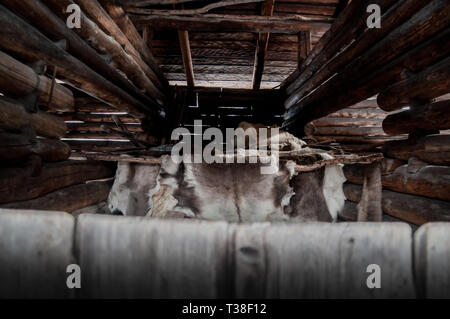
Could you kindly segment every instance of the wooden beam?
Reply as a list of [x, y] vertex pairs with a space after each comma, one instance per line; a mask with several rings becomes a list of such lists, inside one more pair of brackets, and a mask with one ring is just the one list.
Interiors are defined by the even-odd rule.
[[[55, 163], [45, 163], [42, 167], [39, 176], [33, 176], [29, 167], [11, 167], [0, 171], [0, 203], [4, 203], [28, 200], [36, 198], [62, 188], [86, 182], [86, 181], [113, 177], [115, 173], [115, 166], [108, 163], [89, 161], [67, 161]], [[26, 191], [23, 190], [26, 186]]]
[[443, 130], [450, 129], [450, 100], [446, 100], [422, 106], [413, 107], [409, 110], [389, 115], [386, 118], [383, 122], [383, 128], [386, 133], [390, 135], [408, 134], [418, 129], [429, 130]]
[[184, 66], [187, 85], [189, 87], [195, 87], [194, 74], [190, 47], [189, 40], [189, 36], [188, 31], [184, 30], [178, 30], [178, 34], [180, 45], [183, 61]]
[[38, 155], [42, 160], [52, 162], [63, 161], [69, 158], [71, 151], [70, 146], [57, 139], [29, 138], [30, 136], [18, 134], [4, 133], [0, 132], [0, 160], [8, 160], [6, 161], [25, 159], [32, 155]]
[[347, 0], [339, 0], [338, 4], [335, 10], [334, 15], [335, 18], [339, 16], [339, 15], [345, 8], [349, 3], [351, 1]]
[[18, 131], [24, 128], [32, 128], [38, 136], [42, 136], [52, 138], [58, 138], [62, 136], [66, 133], [67, 127], [63, 120], [60, 119], [55, 116], [42, 111], [39, 111], [35, 113], [28, 113], [23, 106], [14, 101], [9, 100], [3, 97], [0, 97], [0, 127], [9, 130]]
[[[450, 221], [450, 202], [407, 194], [394, 192], [387, 190], [383, 190], [381, 203], [383, 211], [387, 214], [417, 225], [421, 225], [428, 222], [439, 221]], [[348, 183], [344, 183], [344, 193], [347, 198], [348, 199], [354, 202], [358, 202], [361, 200], [362, 188], [361, 186]], [[429, 208], [433, 206], [433, 210]]]
[[134, 6], [139, 7], [143, 6], [164, 5], [172, 5], [175, 3], [180, 3], [195, 2], [204, 1], [202, 0], [119, 0], [120, 3], [125, 4], [123, 5], [127, 7]]
[[416, 141], [407, 140], [391, 141], [385, 144], [382, 148], [382, 152], [388, 157], [406, 161], [411, 157], [415, 157], [427, 163], [438, 165], [450, 165], [450, 135], [439, 134], [441, 135], [430, 135], [423, 137]]
[[[299, 87], [322, 66], [344, 45], [351, 41], [354, 37], [354, 35], [359, 28], [365, 28], [365, 19], [361, 19], [365, 14], [367, 6], [372, 0], [363, 0], [361, 1], [352, 1], [335, 20], [333, 24], [327, 32], [325, 33], [304, 62], [302, 67], [303, 71], [300, 75], [287, 89], [287, 94], [291, 94]], [[355, 26], [356, 28], [352, 31]]]
[[[73, 29], [76, 33], [86, 41], [99, 52], [104, 52], [109, 55], [117, 68], [126, 74], [127, 78], [132, 81], [135, 85], [144, 90], [156, 100], [164, 101], [165, 97], [161, 91], [143, 70], [143, 63], [138, 63], [129, 52], [127, 52], [124, 48], [114, 37], [107, 34], [90, 18], [82, 11], [80, 16], [82, 27]], [[65, 19], [65, 11], [68, 6], [75, 3], [71, 0], [44, 0], [51, 8], [60, 13], [61, 18]]]
[[402, 106], [409, 105], [412, 100], [425, 101], [435, 98], [450, 92], [450, 57], [448, 57], [429, 67], [405, 80], [386, 89], [379, 94], [377, 100], [379, 106], [384, 110], [389, 111], [393, 111], [401, 108]]
[[2, 93], [13, 96], [22, 97], [32, 93], [35, 91], [39, 92], [39, 103], [46, 105], [51, 109], [59, 111], [74, 111], [74, 99], [72, 91], [58, 83], [54, 83], [50, 104], [49, 101], [52, 84], [52, 80], [44, 75], [39, 75], [30, 67], [18, 61], [12, 57], [0, 51], [0, 89]]
[[[411, 169], [411, 165], [403, 165], [398, 167], [391, 173], [383, 173], [382, 178], [382, 184], [385, 189], [391, 190], [397, 192], [421, 196], [450, 201], [450, 173], [450, 167], [446, 166], [426, 165], [415, 169]], [[350, 183], [363, 185], [364, 169], [364, 165], [346, 165], [343, 169], [345, 176]]]
[[[254, 66], [253, 70], [252, 85], [253, 90], [259, 90], [260, 88], [262, 77], [264, 71], [265, 57], [268, 47], [270, 37], [270, 33], [266, 32], [264, 33], [259, 33], [255, 53]], [[264, 16], [272, 16], [274, 10], [275, 0], [266, 0], [262, 6], [261, 15]]]
[[114, 68], [88, 44], [72, 30], [68, 28], [64, 22], [39, 0], [26, 0], [22, 1], [8, 0], [1, 1], [12, 10], [26, 19], [29, 23], [33, 25], [49, 38], [59, 39], [63, 39], [67, 40], [68, 46], [68, 51], [102, 76], [110, 81], [143, 103], [151, 106], [157, 103], [147, 96]]
[[[267, 1], [265, 0], [223, 0], [216, 2], [212, 3], [200, 8], [196, 9], [167, 10], [161, 9], [140, 9], [139, 7], [135, 7], [131, 6], [127, 7], [127, 11], [131, 13], [136, 13], [138, 14], [143, 13], [147, 14], [172, 15], [195, 15], [204, 14], [212, 10], [229, 6], [233, 6], [243, 4], [261, 2]], [[172, 3], [182, 3], [179, 1], [175, 1]]]
[[159, 79], [163, 86], [167, 88], [169, 84], [159, 66], [157, 61], [153, 55], [152, 52], [147, 44], [140, 35], [135, 26], [131, 20], [126, 12], [124, 11], [122, 6], [113, 1], [107, 0], [100, 0], [103, 6], [111, 17], [116, 23], [131, 43], [138, 51], [141, 55], [144, 60], [152, 69], [157, 75]]
[[[447, 27], [450, 22], [450, 4], [444, 0], [435, 0], [416, 14], [399, 28], [396, 29], [370, 49], [347, 65], [344, 69], [298, 103], [289, 109], [285, 116], [284, 129], [289, 127], [295, 130], [294, 123], [299, 128], [308, 122], [373, 96], [391, 84], [401, 81], [401, 74], [407, 65], [409, 69], [414, 70], [422, 69], [437, 59], [444, 57], [448, 54], [450, 47], [444, 39], [448, 39], [450, 31]], [[384, 54], [389, 47], [389, 55]], [[435, 55], [427, 54], [434, 51]]]
[[63, 188], [38, 198], [30, 200], [0, 205], [1, 208], [28, 209], [59, 211], [70, 213], [78, 209], [86, 207], [107, 200], [112, 185], [112, 181], [105, 181], [103, 182], [92, 182]]
[[399, 26], [425, 5], [425, 1], [414, 1], [402, 0], [393, 5], [382, 17], [384, 28], [374, 29], [358, 35], [355, 41], [348, 47], [336, 56], [336, 47], [329, 47], [314, 61], [314, 65], [310, 65], [301, 75], [296, 83], [301, 83], [292, 93], [292, 85], [289, 90], [292, 94], [286, 102], [284, 107], [288, 108], [295, 104], [331, 77], [341, 70], [349, 63], [353, 61], [359, 56], [377, 43], [390, 32]]
[[0, 6], [0, 19], [2, 23], [0, 30], [0, 45], [3, 49], [8, 50], [28, 60], [42, 60], [51, 65], [58, 66], [58, 73], [71, 84], [102, 100], [107, 102], [111, 105], [128, 112], [138, 117], [143, 117], [142, 110], [149, 109], [147, 107], [121, 89], [98, 74], [82, 62], [66, 52], [33, 27], [26, 23], [21, 18], [7, 10], [4, 6]]
[[120, 45], [124, 47], [127, 53], [129, 53], [143, 71], [156, 87], [163, 91], [165, 89], [157, 76], [150, 66], [144, 61], [142, 56], [122, 31], [97, 0], [75, 0], [89, 16], [94, 19], [97, 24], [107, 31], [109, 35], [113, 37]]
[[276, 16], [270, 17], [252, 16], [254, 15], [242, 16], [211, 14], [206, 14], [198, 16], [175, 16], [153, 15], [134, 15], [130, 14], [131, 18], [137, 25], [144, 26], [149, 26], [155, 29], [176, 29], [192, 31], [203, 31], [207, 30], [213, 32], [264, 32], [277, 33], [296, 34], [300, 31], [307, 30], [314, 32], [325, 32], [331, 26], [331, 20], [327, 18], [323, 19], [316, 19], [296, 16], [292, 17], [282, 17]]

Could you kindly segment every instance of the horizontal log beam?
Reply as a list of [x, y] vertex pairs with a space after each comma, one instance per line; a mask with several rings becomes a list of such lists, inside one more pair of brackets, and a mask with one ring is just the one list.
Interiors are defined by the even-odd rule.
[[58, 83], [54, 83], [51, 101], [49, 100], [52, 87], [52, 80], [44, 75], [39, 75], [30, 67], [20, 62], [3, 52], [0, 52], [0, 89], [3, 94], [11, 95], [15, 97], [22, 97], [30, 94], [36, 91], [39, 92], [39, 103], [43, 104], [54, 110], [63, 111], [74, 111], [74, 100], [72, 91]]
[[366, 8], [370, 1], [364, 0], [366, 1], [356, 1], [349, 4], [336, 19], [331, 27], [323, 36], [318, 43], [313, 49], [307, 58], [303, 62], [301, 66], [302, 71], [299, 76], [292, 84], [288, 86], [286, 91], [288, 95], [292, 94], [299, 87], [333, 56], [338, 52], [338, 50], [353, 39], [356, 31], [362, 27], [362, 23], [367, 19], [362, 18], [366, 16]]
[[[450, 201], [450, 168], [446, 166], [424, 166], [417, 170], [412, 170], [407, 165], [403, 165], [391, 172], [382, 176], [382, 184], [385, 189], [391, 190], [397, 192]], [[348, 181], [354, 184], [362, 185], [364, 176], [364, 167], [361, 165], [348, 165], [344, 167], [344, 174]]]
[[[57, 114], [56, 116], [66, 121], [80, 121], [88, 123], [115, 123], [111, 115], [94, 114], [78, 112], [79, 113], [67, 113]], [[122, 123], [129, 124], [140, 124], [139, 120], [129, 116], [120, 115], [118, 116]]]
[[427, 163], [438, 165], [450, 165], [450, 135], [430, 135], [421, 138], [416, 141], [409, 140], [393, 141], [386, 143], [382, 148], [382, 152], [389, 157], [407, 161], [412, 157], [415, 157]]
[[155, 86], [163, 92], [166, 90], [160, 79], [147, 62], [143, 60], [146, 58], [141, 55], [125, 34], [122, 31], [115, 22], [100, 4], [97, 0], [75, 0], [87, 14], [94, 20], [96, 24], [100, 26], [122, 46], [128, 54], [130, 54], [134, 60], [144, 72], [146, 76], [150, 79]]
[[28, 113], [22, 105], [17, 104], [17, 102], [11, 101], [5, 98], [0, 98], [0, 128], [11, 130], [20, 131], [21, 129], [30, 127], [35, 131], [37, 135], [52, 138], [58, 138], [62, 136], [66, 133], [67, 127], [63, 120], [60, 119], [55, 116], [42, 111], [39, 111], [35, 113]]
[[[290, 130], [299, 130], [308, 122], [373, 96], [390, 85], [401, 80], [401, 73], [407, 67], [411, 70], [420, 70], [438, 59], [447, 55], [450, 49], [450, 45], [444, 45], [450, 35], [450, 31], [447, 27], [450, 22], [450, 4], [443, 0], [435, 0], [425, 7], [404, 24], [401, 28], [398, 28], [385, 37], [356, 60], [347, 65], [345, 69], [309, 95], [299, 103], [289, 109], [285, 117], [284, 127]], [[435, 51], [436, 55], [431, 55], [427, 53]], [[389, 55], [386, 55], [386, 48], [389, 48]]]
[[[113, 127], [116, 127], [116, 125], [111, 123], [104, 123], [98, 122], [100, 123], [66, 123], [67, 127], [67, 130], [70, 132], [76, 131], [81, 132], [104, 132], [103, 128], [102, 130], [102, 125]], [[128, 124], [124, 124], [124, 127], [131, 132], [143, 132], [143, 131], [140, 125]], [[68, 137], [67, 134], [66, 137]]]
[[409, 105], [411, 101], [415, 100], [420, 101], [427, 101], [450, 92], [450, 57], [448, 57], [443, 60], [433, 65], [428, 67], [419, 73], [412, 76], [405, 80], [386, 89], [379, 94], [377, 100], [378, 104], [383, 110], [390, 111], [400, 109], [402, 106]]
[[[66, 39], [68, 46], [68, 51], [93, 70], [119, 87], [135, 98], [144, 103], [150, 105], [156, 104], [155, 102], [144, 94], [135, 86], [115, 69], [107, 63], [105, 59], [83, 40], [72, 30], [67, 28], [66, 24], [39, 0], [26, 0], [22, 1], [4, 0], [3, 2], [6, 6], [26, 19], [31, 24], [37, 28], [51, 39]], [[128, 102], [134, 104], [134, 101]]]
[[56, 191], [35, 199], [24, 201], [0, 205], [1, 208], [24, 209], [59, 211], [70, 213], [81, 208], [96, 204], [107, 199], [113, 182], [107, 182], [94, 182], [72, 186], [60, 189]]
[[350, 126], [324, 127], [316, 126], [313, 124], [309, 124], [305, 126], [305, 134], [310, 135], [315, 135], [348, 136], [364, 136], [369, 135], [382, 136], [386, 135], [381, 127], [370, 127]]
[[100, 99], [117, 108], [128, 112], [138, 117], [144, 117], [143, 110], [148, 110], [148, 108], [130, 95], [101, 76], [79, 60], [75, 58], [59, 47], [34, 28], [12, 13], [3, 6], [0, 6], [0, 19], [4, 22], [0, 31], [0, 47], [1, 47], [29, 60], [42, 60], [48, 64], [53, 65], [58, 67], [58, 74], [64, 78], [72, 85]]
[[450, 129], [450, 100], [446, 100], [422, 106], [413, 107], [409, 110], [393, 114], [387, 116], [383, 122], [383, 129], [387, 134], [392, 135], [407, 134], [419, 129], [426, 130], [443, 130]]
[[[412, 195], [389, 191], [390, 190], [382, 190], [382, 208], [385, 213], [400, 219], [417, 225], [421, 225], [428, 222], [445, 221], [450, 221], [450, 202]], [[347, 198], [348, 199], [354, 202], [360, 202], [362, 191], [362, 186], [348, 183], [344, 183], [344, 193]]]
[[37, 155], [44, 161], [54, 162], [63, 161], [69, 158], [71, 151], [70, 146], [59, 140], [53, 139], [30, 138], [29, 136], [21, 135], [19, 134], [5, 133], [0, 132], [0, 161], [7, 161], [27, 159], [32, 155]]
[[[76, 33], [98, 51], [107, 54], [111, 59], [115, 66], [123, 72], [134, 84], [154, 98], [162, 101], [166, 98], [161, 91], [143, 70], [144, 63], [140, 64], [134, 60], [131, 54], [127, 51], [124, 48], [114, 37], [107, 34], [90, 18], [81, 10], [80, 21], [83, 27], [73, 29]], [[43, 0], [45, 4], [52, 8], [55, 12], [59, 12], [62, 19], [66, 19], [66, 8], [75, 3], [71, 0]]]
[[33, 176], [32, 170], [28, 167], [10, 167], [6, 170], [0, 170], [0, 203], [14, 202], [28, 200], [36, 198], [62, 188], [86, 182], [86, 181], [113, 177], [115, 173], [115, 166], [107, 163], [90, 161], [65, 161], [67, 162], [49, 163], [44, 164], [38, 176]]
[[[346, 127], [350, 126], [369, 127], [382, 127], [382, 123], [383, 123], [382, 119], [367, 119], [362, 117], [360, 118], [338, 118], [326, 117], [321, 119], [310, 122], [316, 127]], [[306, 130], [306, 125], [305, 128]]]
[[279, 33], [296, 34], [301, 31], [310, 30], [313, 32], [325, 32], [330, 26], [330, 19], [314, 20], [303, 17], [281, 17], [241, 16], [210, 14], [206, 14], [199, 16], [175, 16], [153, 15], [142, 15], [130, 14], [134, 23], [139, 26], [148, 26], [155, 29], [180, 29], [190, 31], [203, 31], [207, 30], [212, 32], [216, 31], [225, 32], [260, 32]]
[[333, 136], [335, 135], [325, 136], [317, 135], [313, 138], [320, 142], [334, 142], [346, 144], [364, 144], [383, 145], [383, 144], [391, 141], [395, 141], [399, 139], [398, 137], [382, 136]]
[[328, 117], [333, 118], [352, 118], [377, 119], [384, 119], [388, 114], [388, 113], [382, 110], [378, 109], [370, 109], [362, 108], [360, 109], [349, 108], [345, 109], [342, 109], [334, 113], [329, 114]]
[[[398, 27], [407, 20], [419, 10], [427, 4], [427, 1], [415, 1], [403, 0], [397, 2], [385, 12], [381, 18], [383, 22], [383, 27], [368, 30], [360, 35], [351, 45], [330, 60], [325, 60], [326, 56], [329, 59], [336, 53], [336, 48], [332, 46], [331, 52], [322, 53], [323, 58], [314, 60], [319, 65], [311, 65], [306, 75], [301, 77], [297, 83], [301, 83], [301, 85], [295, 86], [291, 86], [289, 92], [292, 93], [285, 103], [286, 109], [290, 107], [299, 101], [304, 97], [310, 93], [322, 83], [338, 72], [349, 63], [356, 59], [360, 55], [366, 51], [384, 37], [390, 32]], [[295, 92], [291, 92], [294, 87], [298, 87]], [[311, 74], [311, 70], [318, 71]], [[306, 79], [307, 74], [311, 77]]]
[[141, 55], [144, 60], [152, 69], [156, 74], [163, 85], [167, 90], [169, 84], [159, 66], [157, 61], [153, 55], [147, 43], [139, 33], [131, 20], [128, 15], [124, 10], [122, 6], [112, 1], [108, 0], [101, 0], [101, 3], [111, 17], [116, 23], [131, 43], [138, 51]]

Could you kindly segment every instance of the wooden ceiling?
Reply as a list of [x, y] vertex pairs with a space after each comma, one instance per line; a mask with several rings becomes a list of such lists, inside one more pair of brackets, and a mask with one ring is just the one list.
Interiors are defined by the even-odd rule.
[[328, 29], [341, 8], [348, 1], [332, 0], [222, 0], [220, 6], [216, 8], [218, 1], [180, 0], [173, 4], [174, 0], [122, 0], [123, 6], [139, 30], [143, 32], [153, 53], [171, 85], [191, 85], [207, 87], [240, 88], [276, 88], [291, 74], [297, 69], [302, 43], [300, 35], [302, 31], [310, 38], [312, 48]]

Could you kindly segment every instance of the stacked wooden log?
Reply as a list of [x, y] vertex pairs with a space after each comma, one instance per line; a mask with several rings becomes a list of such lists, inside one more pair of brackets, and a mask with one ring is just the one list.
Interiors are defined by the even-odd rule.
[[[166, 102], [169, 94], [166, 82], [153, 57], [140, 50], [143, 46], [143, 40], [136, 31], [131, 35], [130, 31], [131, 25], [119, 27], [118, 22], [113, 19], [97, 1], [56, 1], [48, 0], [36, 1], [26, 0], [21, 2], [5, 0], [0, 8], [0, 13], [3, 26], [0, 35], [1, 48], [19, 59], [32, 62], [41, 61], [47, 66], [55, 69], [54, 73], [58, 79], [97, 98], [119, 111], [126, 112], [138, 118], [146, 117], [153, 122], [160, 122], [165, 116]], [[77, 3], [82, 7], [81, 20], [82, 27], [70, 29], [66, 24], [68, 15], [66, 7]]]
[[351, 151], [365, 151], [376, 148], [381, 145], [389, 141], [401, 138], [403, 136], [388, 136], [383, 129], [383, 120], [390, 114], [378, 108], [376, 99], [372, 98], [358, 103], [328, 115], [328, 116], [315, 120], [304, 126], [304, 133], [307, 137], [312, 138], [321, 143], [339, 143], [343, 149]]
[[[430, 101], [419, 104], [411, 103], [410, 109], [389, 115], [383, 120], [383, 127], [386, 133], [392, 135], [404, 133], [409, 133], [408, 139], [386, 142], [381, 149], [392, 165], [386, 165], [382, 179], [383, 190], [382, 199], [382, 206], [385, 213], [398, 218], [418, 225], [433, 221], [450, 221], [450, 134], [429, 134], [441, 130], [446, 130], [450, 128], [450, 115], [449, 100], [444, 99], [436, 102]], [[358, 166], [348, 166], [344, 170], [348, 182], [344, 189], [347, 198], [352, 202], [358, 202], [361, 198], [363, 169]], [[405, 102], [392, 96], [384, 94], [379, 97], [379, 101], [399, 101], [392, 104], [383, 104], [383, 108], [395, 109], [404, 106]], [[437, 86], [433, 85], [432, 89], [419, 92], [414, 91], [409, 94], [423, 94], [434, 98], [438, 93], [433, 93]], [[385, 91], [389, 92], [403, 83], [401, 83]], [[423, 86], [427, 87], [427, 82], [423, 82]]]
[[110, 163], [106, 163], [93, 161], [66, 161], [54, 163], [45, 163], [36, 168], [29, 165], [21, 166], [11, 166], [4, 169], [0, 170], [0, 207], [5, 208], [37, 209], [42, 210], [57, 210], [69, 212], [104, 201], [109, 194], [112, 183], [108, 179], [113, 177], [115, 173], [115, 166]]
[[[287, 95], [284, 128], [301, 135], [305, 124], [369, 98], [379, 93], [378, 103], [384, 110], [391, 111], [397, 106], [408, 102], [407, 98], [427, 99], [447, 93], [449, 85], [449, 71], [450, 35], [450, 2], [443, 0], [424, 1], [420, 0], [409, 1], [371, 0], [369, 1], [353, 1], [344, 9], [330, 29], [320, 40], [302, 64], [300, 72], [296, 80], [286, 88]], [[381, 6], [383, 28], [367, 28], [366, 19], [369, 14], [366, 10], [368, 4], [377, 4]]]

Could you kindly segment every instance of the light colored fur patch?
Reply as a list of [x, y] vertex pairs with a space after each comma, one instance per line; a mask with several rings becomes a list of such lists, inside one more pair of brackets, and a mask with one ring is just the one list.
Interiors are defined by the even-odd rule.
[[[337, 221], [337, 217], [339, 212], [343, 209], [345, 202], [346, 198], [343, 191], [343, 185], [346, 180], [343, 171], [343, 164], [338, 164], [336, 165], [332, 165], [326, 166], [325, 171], [323, 183], [323, 192], [330, 215], [332, 216], [333, 222]], [[334, 158], [330, 155], [325, 153], [321, 155], [325, 159], [329, 159]]]

